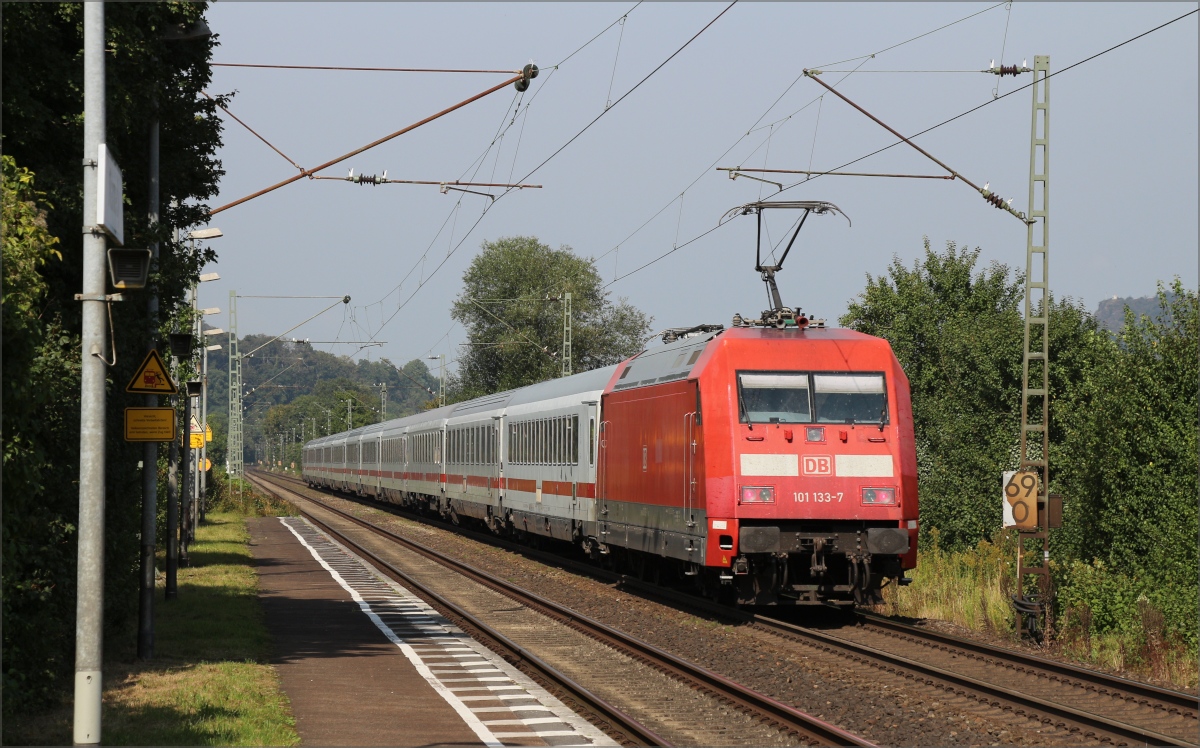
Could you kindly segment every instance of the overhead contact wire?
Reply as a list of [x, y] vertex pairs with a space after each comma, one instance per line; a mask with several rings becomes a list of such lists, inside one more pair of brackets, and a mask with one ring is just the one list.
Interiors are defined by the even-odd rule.
[[[522, 183], [552, 160], [604, 116], [648, 80], [685, 49], [729, 11], [739, 0], [734, 0], [694, 35], [630, 89], [614, 102], [612, 107], [606, 109], [538, 165], [518, 181]], [[494, 202], [487, 206], [455, 247], [446, 255], [425, 280], [397, 309], [380, 327], [380, 330], [394, 318], [415, 296], [427, 281], [432, 278], [465, 241], [495, 204]], [[504, 191], [497, 200], [501, 199], [512, 191], [512, 188]]]
[[667, 58], [643, 78], [608, 107], [526, 175], [518, 181], [523, 182], [546, 165], [550, 161], [569, 146], [623, 100], [635, 91], [698, 38], [730, 10], [740, 0], [735, 0], [728, 5], [714, 18]]
[[[1200, 12], [1198, 8], [1081, 60], [1046, 76], [1043, 81], [1066, 72], [1186, 18]], [[1034, 81], [983, 103], [908, 137], [908, 141], [914, 139], [975, 112], [985, 107], [1033, 86], [1038, 82]], [[890, 149], [906, 141], [901, 140], [883, 147], [828, 171], [835, 172]], [[786, 191], [818, 178], [819, 174], [783, 188]]]
[[[643, 3], [640, 1], [582, 45], [545, 71], [545, 79], [525, 104], [521, 116], [525, 118], [522, 121], [521, 136], [518, 141], [517, 150], [523, 137], [524, 126], [527, 121], [528, 111], [534, 101], [546, 87], [557, 70], [569, 60], [602, 36], [622, 19], [627, 17]], [[401, 290], [404, 283], [418, 267], [423, 268], [428, 252], [433, 246], [442, 232], [450, 221], [461, 202], [461, 197], [459, 201], [447, 216], [438, 232], [434, 236], [426, 250], [398, 285], [377, 303], [381, 303], [392, 293]], [[474, 166], [476, 175], [496, 139], [495, 136], [492, 141], [481, 155], [475, 159], [459, 177], [464, 177]], [[381, 324], [381, 328], [389, 322], [406, 305], [408, 300], [401, 302], [398, 296], [398, 305], [394, 314]], [[510, 171], [509, 182], [515, 169], [517, 154], [514, 150], [513, 164]], [[425, 277], [422, 269], [422, 274], [417, 290], [424, 285]], [[517, 107], [525, 99], [523, 93]]]

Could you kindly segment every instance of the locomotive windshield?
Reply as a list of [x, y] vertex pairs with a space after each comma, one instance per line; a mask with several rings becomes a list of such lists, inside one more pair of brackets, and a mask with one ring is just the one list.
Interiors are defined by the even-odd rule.
[[886, 393], [883, 376], [879, 374], [814, 374], [813, 379], [818, 423], [881, 423], [887, 420]]
[[741, 420], [756, 423], [811, 423], [811, 401], [809, 375], [800, 373], [780, 373], [776, 374], [740, 374], [739, 380]]
[[771, 373], [738, 373], [739, 421], [753, 423], [882, 423], [887, 421], [887, 406], [885, 382], [882, 374], [842, 374], [795, 372], [775, 372]]

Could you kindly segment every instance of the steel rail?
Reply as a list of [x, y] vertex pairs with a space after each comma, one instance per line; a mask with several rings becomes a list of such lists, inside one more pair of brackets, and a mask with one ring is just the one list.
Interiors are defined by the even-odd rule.
[[1057, 725], [1073, 732], [1082, 731], [1079, 727], [1072, 728], [1072, 724], [1090, 729], [1093, 733], [1083, 732], [1083, 737], [1100, 737], [1097, 733], [1157, 746], [1195, 746], [1196, 742], [1189, 742], [1151, 730], [1022, 693], [1022, 692], [897, 655], [802, 626], [755, 615], [756, 623], [788, 635], [805, 638], [824, 648], [836, 647], [847, 652], [851, 656], [874, 660], [886, 667], [906, 670], [926, 678], [939, 680], [958, 688], [971, 690], [983, 696], [985, 703], [1006, 702], [1019, 714], [1045, 721], [1058, 720]]
[[1036, 656], [937, 632], [924, 630], [870, 613], [859, 613], [859, 618], [866, 624], [891, 631], [1002, 660], [1021, 666], [1035, 665], [1037, 669], [1065, 677], [1087, 682], [1098, 687], [1126, 692], [1141, 699], [1159, 701], [1166, 705], [1196, 713], [1198, 708], [1197, 695], [1164, 688]]
[[[640, 745], [665, 746], [673, 745], [626, 713], [606, 701], [461, 607], [443, 597], [392, 564], [363, 547], [299, 506], [295, 506], [298, 512], [359, 555], [369, 561], [386, 574], [432, 603], [448, 611], [492, 639], [519, 659], [529, 664], [542, 675], [565, 689], [572, 696]], [[295, 504], [295, 500], [282, 495], [284, 491], [302, 502], [316, 502], [253, 474], [248, 470], [247, 479], [259, 488]], [[382, 534], [378, 529], [342, 511], [322, 505], [323, 509], [349, 520], [369, 530]]]
[[[1065, 724], [1070, 722], [1128, 740], [1157, 745], [1193, 746], [1197, 744], [1032, 696], [1017, 691], [885, 652], [813, 629], [773, 618], [716, 604], [702, 598], [657, 586], [628, 575], [605, 571], [576, 561], [422, 517], [423, 521], [535, 558], [568, 567], [586, 575], [621, 585], [692, 610], [734, 621], [755, 623], [770, 632], [790, 638], [808, 639], [819, 647], [843, 650], [850, 656], [874, 660], [889, 668], [902, 669], [927, 678], [937, 679], [979, 693], [988, 699], [1006, 702], [1030, 716], [1053, 716]], [[1076, 679], [1116, 693], [1126, 692], [1138, 699], [1161, 701], [1176, 709], [1196, 711], [1197, 696], [1150, 685], [1018, 652], [904, 625], [875, 615], [859, 613], [859, 618], [872, 624], [893, 629], [916, 638], [1004, 659], [1016, 665]], [[395, 505], [366, 499], [363, 504], [397, 510]], [[272, 476], [302, 483], [300, 479]]]
[[849, 745], [873, 747], [873, 743], [674, 655], [559, 604], [455, 559], [427, 548], [338, 509], [302, 496], [256, 475], [256, 482], [273, 486], [301, 499], [320, 504], [322, 508], [423, 556], [542, 613], [558, 620], [595, 639], [635, 657], [682, 680], [696, 684], [739, 707], [749, 710], [777, 723], [783, 728], [794, 730], [828, 745]]

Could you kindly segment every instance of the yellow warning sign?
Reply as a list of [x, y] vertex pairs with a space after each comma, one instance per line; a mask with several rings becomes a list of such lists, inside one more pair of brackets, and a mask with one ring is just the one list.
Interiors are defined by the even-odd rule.
[[205, 442], [211, 442], [213, 438], [213, 433], [211, 428], [212, 427], [205, 423]]
[[157, 350], [151, 349], [124, 390], [128, 393], [143, 394], [171, 395], [177, 394], [178, 390], [168, 373], [165, 365]]
[[212, 469], [212, 463], [211, 459], [207, 458], [205, 458], [205, 470], [208, 471]]
[[204, 446], [203, 435], [204, 434], [194, 433], [189, 435], [190, 437], [190, 447], [193, 449], [199, 449]]
[[174, 409], [169, 407], [131, 407], [125, 409], [124, 437], [126, 441], [135, 442], [169, 442], [175, 439], [175, 428], [176, 422]]

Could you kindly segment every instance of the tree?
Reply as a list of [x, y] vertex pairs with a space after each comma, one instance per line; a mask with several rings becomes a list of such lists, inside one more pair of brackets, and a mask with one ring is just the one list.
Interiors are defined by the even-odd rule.
[[73, 637], [74, 606], [73, 585], [67, 571], [74, 568], [73, 524], [67, 508], [47, 494], [67, 487], [57, 469], [62, 463], [60, 445], [77, 436], [78, 418], [71, 422], [68, 415], [78, 410], [79, 337], [64, 330], [58, 317], [43, 319], [49, 287], [41, 273], [47, 264], [61, 262], [58, 240], [47, 230], [44, 195], [34, 190], [34, 175], [3, 156], [3, 378], [3, 475], [6, 492], [3, 517], [4, 708], [49, 700], [56, 678], [71, 665], [72, 650], [61, 645]]
[[[79, 426], [79, 334], [82, 305], [73, 300], [82, 287], [82, 187], [83, 127], [82, 5], [77, 3], [5, 3], [2, 16], [4, 91], [3, 137], [5, 164], [4, 462], [3, 569], [3, 708], [6, 715], [49, 701], [57, 689], [70, 688], [71, 650], [61, 645], [73, 637]], [[135, 248], [161, 241], [160, 263], [155, 274], [165, 330], [174, 321], [187, 330], [182, 299], [204, 263], [216, 259], [212, 253], [171, 242], [172, 225], [184, 228], [202, 221], [222, 171], [216, 156], [221, 130], [214, 103], [198, 95], [209, 84], [213, 37], [164, 42], [166, 31], [203, 19], [206, 3], [151, 2], [106, 4], [107, 142], [126, 176], [126, 242]], [[126, 302], [111, 304], [117, 364], [109, 370], [106, 447], [106, 631], [118, 631], [137, 607], [141, 447], [120, 438], [124, 406], [143, 403], [120, 392], [141, 359], [154, 326], [146, 312], [147, 291], [125, 292]], [[162, 224], [152, 228], [146, 215], [149, 123], [155, 112], [161, 124], [161, 178]], [[12, 183], [28, 183], [34, 173], [44, 196], [35, 198]], [[33, 231], [28, 205], [38, 202]]]
[[1056, 534], [1056, 557], [1098, 562], [1115, 573], [1136, 581], [1125, 614], [1136, 620], [1135, 594], [1146, 594], [1166, 615], [1170, 627], [1195, 644], [1196, 585], [1198, 518], [1197, 440], [1198, 386], [1200, 375], [1200, 300], [1176, 278], [1169, 288], [1159, 284], [1157, 315], [1137, 315], [1126, 306], [1124, 324], [1119, 333], [1098, 332], [1092, 341], [1097, 354], [1059, 407], [1064, 423], [1061, 444], [1052, 446], [1052, 465], [1060, 465], [1060, 483], [1068, 500], [1064, 508], [1064, 529]]
[[591, 258], [581, 258], [565, 245], [556, 251], [533, 237], [518, 236], [486, 242], [463, 276], [463, 289], [453, 305], [451, 315], [467, 329], [468, 342], [451, 389], [455, 401], [515, 388], [559, 376], [562, 370], [563, 294], [572, 293], [572, 362], [575, 373], [613, 364], [639, 352], [649, 332], [651, 319], [623, 298], [612, 304]]
[[[256, 334], [240, 339], [240, 350], [249, 352], [269, 342], [252, 357], [243, 359], [243, 380], [245, 391], [244, 445], [248, 451], [244, 459], [252, 459], [250, 448], [278, 430], [264, 423], [264, 417], [274, 409], [309, 395], [318, 396], [322, 407], [333, 411], [329, 418], [323, 410], [305, 415], [318, 418], [318, 433], [324, 435], [331, 420], [335, 432], [345, 430], [345, 413], [344, 394], [335, 397], [332, 389], [356, 392], [362, 405], [355, 405], [355, 420], [357, 426], [359, 408], [375, 408], [372, 422], [377, 419], [380, 396], [378, 385], [387, 384], [387, 418], [397, 418], [423, 411], [434, 397], [438, 384], [423, 360], [415, 359], [399, 367], [386, 358], [377, 361], [357, 360], [316, 350], [309, 343], [280, 340], [269, 344], [273, 336]], [[223, 460], [228, 417], [228, 351], [211, 352], [209, 359], [209, 421], [214, 430], [214, 441], [209, 451]]]
[[961, 250], [951, 241], [943, 253], [934, 252], [926, 238], [924, 257], [908, 269], [895, 258], [884, 277], [867, 276], [867, 289], [850, 305], [840, 324], [888, 340], [910, 380], [917, 446], [922, 537], [937, 526], [943, 543], [952, 546], [971, 544], [988, 535], [1000, 524], [999, 475], [1013, 460], [1013, 440], [1018, 431], [1022, 335], [1019, 307], [1023, 291], [1007, 266], [996, 263], [981, 271], [974, 270], [981, 250]]

